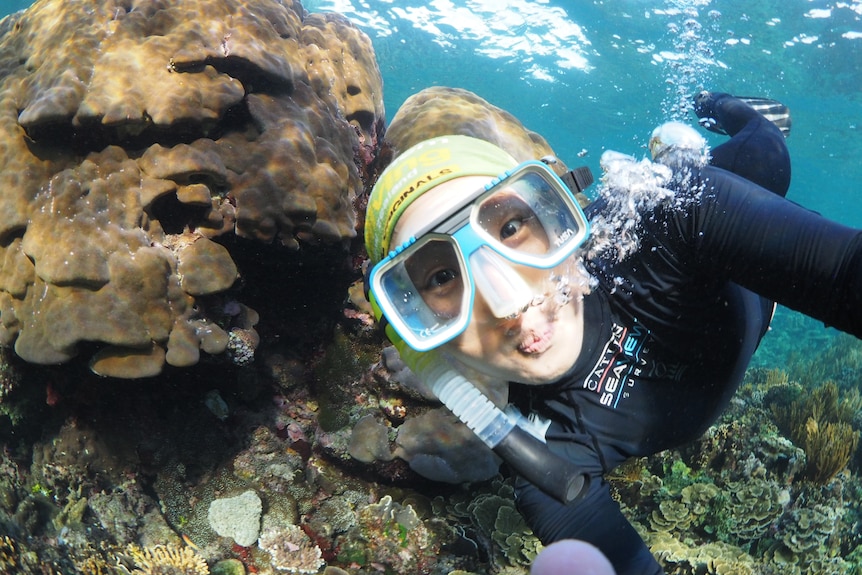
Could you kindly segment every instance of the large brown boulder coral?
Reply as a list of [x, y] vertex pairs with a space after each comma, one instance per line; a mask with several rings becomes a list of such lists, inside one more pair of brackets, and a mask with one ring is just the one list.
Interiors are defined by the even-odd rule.
[[257, 315], [241, 295], [224, 299], [217, 318], [202, 301], [234, 288], [256, 262], [239, 260], [233, 246], [242, 241], [279, 246], [301, 259], [302, 250], [325, 244], [346, 253], [359, 225], [355, 207], [384, 122], [381, 78], [369, 39], [340, 15], [308, 14], [298, 0], [39, 0], [28, 9], [0, 20], [0, 344], [9, 345], [26, 361], [44, 364], [64, 363], [86, 348], [96, 373], [123, 378], [158, 374], [165, 365], [188, 366], [198, 362], [201, 351], [215, 355], [231, 349], [231, 339], [255, 345]]
[[386, 132], [387, 152], [395, 156], [424, 140], [439, 136], [457, 134], [486, 140], [505, 150], [518, 161], [534, 160], [549, 156], [553, 157], [552, 166], [559, 175], [569, 170], [564, 163], [555, 157], [552, 149], [543, 136], [528, 129], [511, 113], [492, 104], [476, 94], [465, 89], [439, 86], [425, 89], [409, 97], [399, 108]]

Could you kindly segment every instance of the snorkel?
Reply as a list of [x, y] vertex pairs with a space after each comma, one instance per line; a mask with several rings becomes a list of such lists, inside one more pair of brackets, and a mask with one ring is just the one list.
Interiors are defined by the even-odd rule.
[[[553, 497], [566, 504], [577, 500], [585, 493], [590, 479], [570, 461], [552, 452], [541, 436], [521, 414], [511, 414], [499, 408], [453, 366], [437, 346], [419, 351], [408, 345], [388, 321], [374, 291], [370, 289], [369, 299], [379, 322], [407, 365], [447, 408], [517, 473]], [[385, 258], [398, 219], [410, 203], [432, 187], [451, 179], [467, 175], [496, 176], [519, 164], [501, 149], [485, 141], [463, 136], [442, 136], [415, 146], [398, 157], [382, 174], [371, 195], [366, 220], [365, 241], [372, 264]], [[507, 301], [506, 296], [492, 303], [498, 314], [515, 314], [529, 303], [523, 286], [513, 285], [508, 288], [516, 301]], [[498, 264], [495, 255], [482, 254], [474, 265], [489, 266], [483, 275], [490, 276]], [[390, 257], [410, 247], [411, 241], [390, 251]]]

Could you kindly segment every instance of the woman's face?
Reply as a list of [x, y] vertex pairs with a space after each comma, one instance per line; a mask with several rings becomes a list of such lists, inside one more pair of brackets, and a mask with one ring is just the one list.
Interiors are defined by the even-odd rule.
[[[549, 280], [554, 270], [546, 270], [510, 263], [510, 267], [526, 281], [536, 296], [533, 304], [515, 318], [497, 318], [477, 288], [470, 321], [464, 332], [444, 346], [445, 350], [469, 367], [496, 379], [532, 384], [543, 384], [555, 382], [573, 365], [581, 349], [583, 334], [582, 302], [580, 296], [561, 306], [555, 292], [555, 283]], [[490, 177], [470, 176], [454, 179], [439, 185], [413, 202], [399, 219], [394, 232], [392, 244], [398, 245], [409, 239], [423, 223], [452, 209], [467, 194], [488, 183]]]

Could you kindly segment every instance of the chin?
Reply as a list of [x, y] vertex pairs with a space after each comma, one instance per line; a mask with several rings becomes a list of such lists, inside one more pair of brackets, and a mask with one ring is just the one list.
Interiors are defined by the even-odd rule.
[[510, 379], [519, 383], [530, 385], [543, 385], [555, 383], [563, 377], [573, 365], [569, 356], [565, 361], [542, 357], [538, 357], [531, 360], [529, 365], [520, 370], [516, 377]]

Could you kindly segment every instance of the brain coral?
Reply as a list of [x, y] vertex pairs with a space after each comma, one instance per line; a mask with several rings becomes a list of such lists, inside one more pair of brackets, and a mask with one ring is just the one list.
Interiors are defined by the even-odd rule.
[[258, 0], [253, 7], [241, 0], [80, 0], [38, 0], [28, 9], [0, 20], [0, 344], [9, 345], [26, 361], [47, 364], [66, 362], [84, 349], [96, 354], [91, 365], [97, 373], [121, 378], [157, 375], [165, 365], [188, 366], [197, 363], [201, 351], [217, 355], [227, 348], [230, 329], [253, 330], [257, 314], [231, 297], [230, 313], [208, 315], [201, 301], [234, 287], [256, 262], [238, 262], [235, 245], [243, 241], [282, 246], [296, 254], [311, 246], [346, 246], [357, 233], [356, 202], [384, 120], [381, 79], [369, 39], [340, 15], [308, 14], [297, 0]]

